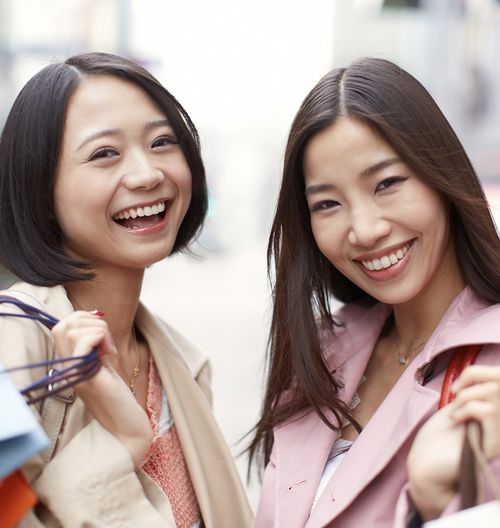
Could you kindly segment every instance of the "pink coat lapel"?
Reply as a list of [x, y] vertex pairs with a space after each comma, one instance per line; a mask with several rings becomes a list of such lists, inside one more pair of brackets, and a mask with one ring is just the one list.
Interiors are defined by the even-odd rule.
[[406, 440], [416, 429], [419, 425], [435, 411], [439, 395], [436, 391], [421, 386], [414, 379], [416, 368], [415, 362], [407, 369], [394, 388], [374, 415], [343, 460], [318, 502], [307, 525], [312, 527], [324, 526], [346, 509], [361, 491], [384, 469]]
[[[315, 494], [327, 459], [337, 434], [326, 426], [316, 414], [309, 413], [304, 416], [277, 428], [274, 433], [274, 455], [278, 471], [276, 483], [276, 496], [279, 502], [275, 526], [291, 528], [300, 528], [304, 527], [310, 514], [310, 507]], [[325, 351], [329, 365], [338, 372], [335, 374], [343, 380], [344, 387], [340, 392], [340, 397], [345, 401], [350, 401], [358, 386], [376, 339], [387, 316], [388, 308], [378, 304], [367, 312], [365, 307], [362, 311], [354, 307], [345, 307], [350, 312], [359, 312], [362, 317], [362, 332], [356, 329], [360, 320], [351, 313], [345, 319], [356, 321], [352, 326], [341, 328], [332, 346], [335, 350], [335, 356], [328, 357], [329, 347]], [[349, 359], [349, 368], [344, 377], [344, 366]]]

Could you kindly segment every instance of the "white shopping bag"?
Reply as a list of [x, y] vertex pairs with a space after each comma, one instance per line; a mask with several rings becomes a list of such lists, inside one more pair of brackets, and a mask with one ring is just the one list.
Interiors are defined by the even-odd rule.
[[42, 428], [39, 424], [21, 395], [6, 373], [2, 373], [2, 366], [0, 363], [0, 480], [18, 468], [25, 462], [48, 445], [49, 441]]
[[500, 528], [500, 500], [495, 500], [490, 502], [486, 503], [457, 512], [423, 524], [423, 528]]

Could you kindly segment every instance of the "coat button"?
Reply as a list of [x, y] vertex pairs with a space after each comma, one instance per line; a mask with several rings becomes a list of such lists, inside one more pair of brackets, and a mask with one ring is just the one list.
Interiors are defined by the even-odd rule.
[[307, 479], [302, 479], [298, 481], [297, 481], [293, 484], [289, 486], [288, 485], [287, 491], [290, 492], [296, 487], [300, 485], [305, 484], [307, 481]]

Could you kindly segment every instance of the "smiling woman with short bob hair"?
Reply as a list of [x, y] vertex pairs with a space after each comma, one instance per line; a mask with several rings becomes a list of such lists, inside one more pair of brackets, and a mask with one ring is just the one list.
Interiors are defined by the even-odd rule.
[[[195, 528], [248, 527], [251, 521], [250, 510], [231, 455], [211, 411], [210, 366], [207, 355], [175, 329], [149, 312], [139, 299], [146, 268], [188, 246], [201, 229], [207, 207], [207, 190], [197, 131], [184, 109], [152, 75], [130, 60], [108, 54], [89, 53], [46, 67], [27, 83], [13, 105], [0, 140], [0, 262], [21, 280], [2, 293], [36, 307], [60, 319], [50, 332], [28, 319], [0, 316], [0, 361], [5, 368], [38, 363], [54, 358], [75, 359], [97, 348], [101, 365], [96, 375], [58, 393], [31, 407], [49, 436], [50, 447], [21, 468], [39, 499], [39, 504], [23, 518], [19, 526], [97, 526], [116, 527], [131, 526]], [[12, 372], [13, 381], [22, 389], [48, 373], [40, 368]], [[19, 312], [15, 306], [2, 306], [2, 311]], [[160, 283], [157, 287], [168, 300], [168, 293]]]
[[[263, 408], [250, 449], [250, 458], [266, 464], [261, 500], [256, 518], [256, 528], [279, 524], [290, 528], [326, 526], [349, 528], [356, 526], [403, 527], [407, 512], [416, 521], [440, 516], [454, 494], [464, 421], [472, 418], [480, 421], [489, 444], [488, 458], [496, 463], [500, 452], [500, 335], [496, 321], [500, 315], [500, 242], [480, 182], [457, 136], [428, 92], [413, 76], [392, 62], [365, 57], [325, 75], [305, 98], [293, 122], [287, 144], [280, 192], [268, 247], [268, 261], [273, 284], [273, 313], [270, 334], [266, 391]], [[475, 365], [465, 370], [456, 385], [456, 402], [436, 413], [443, 377], [453, 349], [473, 343], [483, 345]], [[331, 311], [332, 301], [345, 303], [339, 311]], [[416, 437], [407, 468], [406, 458]]]
[[201, 157], [198, 133], [189, 116], [180, 104], [148, 71], [131, 61], [122, 60], [113, 55], [90, 53], [72, 57], [61, 63], [49, 65], [33, 77], [20, 92], [5, 124], [0, 141], [0, 158], [10, 161], [0, 167], [0, 223], [3, 227], [0, 236], [0, 258], [2, 263], [18, 277], [33, 284], [51, 286], [70, 280], [89, 278], [88, 263], [76, 260], [65, 253], [63, 237], [55, 215], [53, 191], [68, 102], [72, 94], [82, 81], [95, 75], [112, 75], [135, 84], [142, 88], [169, 119], [190, 167], [193, 180], [193, 193], [191, 202], [176, 239], [173, 252], [183, 249], [201, 228], [207, 209], [207, 192], [204, 166]]

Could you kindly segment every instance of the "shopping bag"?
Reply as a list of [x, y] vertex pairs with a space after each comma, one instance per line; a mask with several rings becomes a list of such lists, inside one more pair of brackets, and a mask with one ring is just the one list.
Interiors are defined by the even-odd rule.
[[18, 470], [0, 481], [0, 524], [1, 528], [14, 528], [17, 524], [28, 511], [36, 505], [38, 499], [20, 471]]
[[49, 440], [25, 401], [6, 373], [1, 373], [2, 367], [0, 363], [0, 480], [8, 475], [37, 453], [45, 448], [48, 444]]

